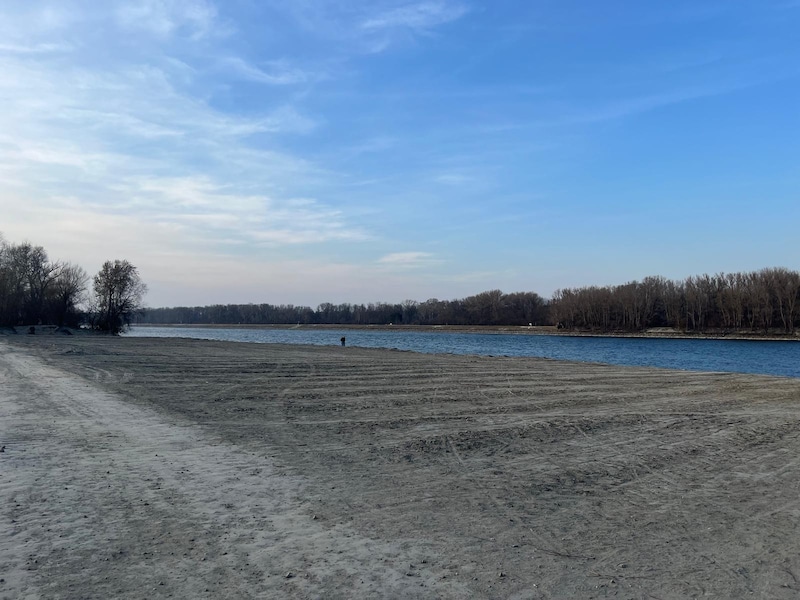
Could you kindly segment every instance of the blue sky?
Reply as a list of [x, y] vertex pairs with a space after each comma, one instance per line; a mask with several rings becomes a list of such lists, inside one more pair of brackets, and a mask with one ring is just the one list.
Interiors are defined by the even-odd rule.
[[800, 36], [800, 3], [796, 0], [648, 2], [644, 1], [270, 0], [5, 1], [0, 10], [0, 231], [8, 241], [43, 244], [53, 258], [77, 262], [93, 274], [106, 259], [125, 258], [140, 268], [151, 306], [245, 302], [309, 304], [458, 298], [489, 289], [537, 292], [547, 297], [560, 287], [615, 284], [656, 274], [671, 277], [782, 266], [800, 269]]

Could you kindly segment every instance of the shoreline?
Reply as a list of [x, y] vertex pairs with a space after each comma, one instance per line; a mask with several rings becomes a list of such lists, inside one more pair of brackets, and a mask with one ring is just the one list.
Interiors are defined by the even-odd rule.
[[793, 334], [769, 334], [742, 332], [691, 333], [676, 331], [611, 332], [570, 331], [560, 330], [553, 326], [476, 326], [454, 325], [388, 325], [320, 324], [188, 324], [166, 324], [138, 323], [131, 327], [206, 329], [262, 329], [293, 330], [297, 329], [318, 330], [390, 331], [403, 332], [500, 334], [511, 335], [530, 335], [574, 337], [667, 339], [727, 340], [744, 341], [777, 341], [800, 342], [800, 331]]
[[[800, 331], [790, 334], [763, 333], [738, 331], [734, 332], [720, 331], [701, 333], [691, 333], [658, 328], [642, 332], [601, 332], [560, 330], [553, 326], [476, 326], [454, 325], [390, 325], [318, 324], [189, 324], [174, 323], [170, 324], [136, 323], [130, 328], [149, 327], [163, 329], [185, 328], [194, 329], [313, 330], [379, 331], [441, 333], [466, 333], [496, 335], [528, 335], [537, 336], [648, 339], [725, 340], [743, 341], [800, 342]], [[85, 329], [48, 325], [36, 325], [36, 335], [107, 335], [103, 333]], [[0, 327], [0, 336], [28, 336], [29, 325]]]

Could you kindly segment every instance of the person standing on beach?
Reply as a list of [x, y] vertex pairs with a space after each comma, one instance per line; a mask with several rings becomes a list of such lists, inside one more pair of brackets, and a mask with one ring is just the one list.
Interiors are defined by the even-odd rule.
[[340, 341], [341, 341], [341, 346], [344, 347], [346, 342], [346, 338], [347, 337], [343, 336]]

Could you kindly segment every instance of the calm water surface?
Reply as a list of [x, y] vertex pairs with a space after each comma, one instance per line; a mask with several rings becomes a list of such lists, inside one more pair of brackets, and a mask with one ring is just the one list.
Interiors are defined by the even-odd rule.
[[346, 336], [348, 346], [375, 348], [390, 348], [426, 353], [444, 353], [501, 356], [527, 356], [586, 362], [598, 362], [621, 365], [658, 367], [686, 370], [736, 372], [800, 377], [800, 343], [789, 341], [763, 341], [578, 337], [476, 333], [347, 330], [180, 328], [134, 327], [125, 335], [139, 337], [177, 337], [242, 342], [329, 345], [338, 345], [341, 337]]

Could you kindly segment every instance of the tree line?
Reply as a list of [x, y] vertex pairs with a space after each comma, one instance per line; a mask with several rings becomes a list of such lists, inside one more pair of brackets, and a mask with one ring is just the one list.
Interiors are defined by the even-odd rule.
[[587, 286], [557, 290], [549, 301], [534, 292], [505, 293], [499, 290], [490, 290], [461, 299], [443, 300], [433, 298], [420, 302], [409, 299], [400, 303], [339, 304], [323, 303], [314, 308], [307, 306], [260, 304], [239, 304], [141, 309], [146, 289], [135, 266], [124, 260], [106, 261], [92, 280], [80, 266], [68, 262], [51, 260], [43, 247], [26, 242], [19, 244], [7, 243], [0, 234], [0, 326], [38, 325], [83, 326], [116, 334], [134, 321], [155, 324], [258, 324], [421, 325], [502, 326], [555, 325], [562, 329], [603, 332], [636, 332], [659, 327], [698, 332], [721, 330], [794, 333], [800, 325], [800, 273], [784, 268], [766, 268], [758, 271], [695, 276], [673, 281], [657, 275], [615, 286]]
[[499, 290], [491, 290], [462, 299], [450, 300], [429, 299], [423, 302], [408, 300], [398, 303], [339, 304], [323, 303], [314, 309], [308, 306], [257, 304], [235, 304], [189, 307], [155, 308], [146, 309], [138, 320], [142, 322], [155, 324], [321, 324], [358, 325], [392, 324], [397, 325], [492, 325], [525, 324], [543, 325], [547, 323], [547, 302], [534, 292], [521, 292], [506, 294]]
[[794, 333], [800, 322], [800, 273], [784, 268], [766, 268], [758, 271], [710, 275], [691, 276], [682, 281], [674, 281], [656, 276], [615, 286], [591, 286], [558, 290], [554, 295], [549, 305], [551, 321], [563, 328], [602, 331], [640, 331], [661, 326], [684, 331], [735, 330]]
[[0, 236], [0, 326], [11, 327], [26, 325], [34, 329], [38, 325], [53, 325], [69, 327], [83, 326], [116, 334], [129, 324], [140, 309], [146, 288], [134, 266], [123, 260], [106, 261], [92, 280], [92, 292], [88, 292], [89, 276], [83, 268], [70, 262], [51, 260], [43, 247], [26, 242], [18, 244], [9, 243]]
[[314, 308], [307, 306], [260, 304], [235, 304], [147, 309], [140, 317], [140, 322], [156, 324], [307, 324], [373, 325], [380, 324], [411, 325], [494, 325], [503, 326], [554, 325], [566, 330], [605, 332], [638, 332], [657, 327], [699, 332], [718, 330], [794, 333], [800, 325], [800, 273], [783, 268], [767, 268], [752, 272], [691, 276], [683, 280], [670, 280], [660, 276], [653, 276], [615, 286], [589, 286], [557, 290], [549, 302], [534, 292], [503, 293], [499, 290], [491, 290], [461, 299], [449, 300], [430, 299], [422, 302], [409, 300], [399, 303], [341, 304], [323, 303]]

